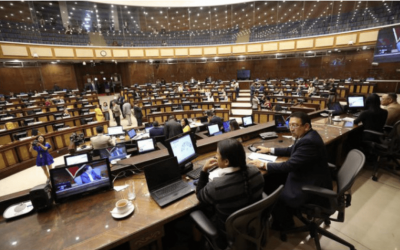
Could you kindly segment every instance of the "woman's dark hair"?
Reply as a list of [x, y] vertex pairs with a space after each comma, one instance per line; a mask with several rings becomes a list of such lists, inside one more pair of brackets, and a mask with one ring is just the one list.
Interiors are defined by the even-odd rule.
[[230, 120], [230, 125], [231, 129], [235, 130], [239, 130], [240, 128], [236, 120]]
[[43, 139], [43, 144], [47, 143], [46, 142], [46, 138], [42, 135], [38, 135], [35, 140], [39, 141], [39, 137], [43, 137], [44, 141]]
[[251, 200], [251, 192], [249, 187], [246, 160], [246, 154], [244, 149], [242, 145], [238, 140], [234, 139], [227, 139], [220, 141], [217, 145], [218, 150], [219, 148], [219, 155], [220, 153], [222, 159], [227, 159], [229, 162], [230, 166], [235, 167], [239, 167], [242, 174], [243, 175], [245, 192], [249, 200], [250, 198]]
[[377, 110], [381, 109], [380, 106], [380, 98], [377, 94], [373, 93], [368, 95], [365, 102], [367, 110], [368, 109], [373, 110]]
[[189, 123], [187, 119], [188, 118], [183, 118], [184, 124], [183, 128], [184, 127], [185, 127], [190, 124]]

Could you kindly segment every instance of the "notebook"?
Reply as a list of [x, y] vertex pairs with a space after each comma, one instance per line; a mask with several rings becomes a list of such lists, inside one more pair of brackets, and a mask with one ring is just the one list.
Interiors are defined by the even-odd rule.
[[181, 179], [180, 171], [176, 157], [172, 157], [162, 161], [146, 166], [144, 169], [145, 176], [148, 188], [152, 198], [153, 198], [161, 208], [185, 196], [194, 192], [194, 188], [186, 182]]

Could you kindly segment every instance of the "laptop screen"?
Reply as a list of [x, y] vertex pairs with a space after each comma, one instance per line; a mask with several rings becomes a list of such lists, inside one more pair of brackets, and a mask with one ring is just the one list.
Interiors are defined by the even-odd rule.
[[155, 150], [154, 139], [152, 138], [148, 138], [150, 139], [139, 140], [137, 141], [138, 151], [140, 153], [144, 153]]
[[136, 136], [136, 132], [135, 129], [132, 129], [127, 132], [129, 137], [131, 138], [129, 139], [131, 139]]
[[166, 185], [167, 184], [180, 179], [181, 178], [180, 171], [176, 157], [172, 157], [161, 161], [144, 167], [145, 176], [148, 187], [150, 192]]
[[107, 159], [103, 159], [98, 161], [92, 161], [87, 163], [72, 165], [74, 166], [67, 166], [59, 168], [50, 169], [50, 180], [51, 180], [53, 196], [56, 203], [71, 197], [86, 194], [89, 192], [96, 192], [100, 190], [113, 188], [112, 180], [110, 178], [111, 175], [109, 163]]
[[253, 124], [252, 117], [253, 116], [244, 116], [246, 117], [242, 117], [243, 126], [249, 126]]
[[154, 126], [149, 126], [151, 127], [146, 127], [145, 129], [146, 133], [149, 133], [150, 131], [153, 127]]
[[285, 120], [283, 116], [281, 115], [274, 115], [275, 124], [276, 128], [276, 132], [284, 132], [289, 130], [289, 119]]
[[223, 124], [223, 126], [225, 133], [230, 131], [230, 121], [228, 120], [229, 121], [224, 121]]
[[212, 135], [220, 131], [218, 125], [219, 124], [212, 124], [214, 125], [209, 125], [208, 127], [209, 135]]
[[123, 127], [121, 126], [115, 126], [113, 127], [108, 127], [108, 135], [116, 135], [125, 134], [124, 130], [123, 132]]
[[89, 162], [89, 156], [86, 152], [85, 154], [73, 155], [68, 156], [64, 156], [64, 161], [66, 166], [70, 166], [83, 163]]
[[108, 158], [111, 163], [112, 160], [126, 158], [127, 155], [126, 150], [125, 144], [121, 143], [114, 146], [115, 147], [111, 147], [100, 149], [99, 148], [99, 153], [102, 159], [104, 158]]
[[173, 155], [177, 158], [178, 162], [178, 164], [181, 164], [190, 159], [196, 156], [196, 152], [195, 147], [193, 144], [194, 143], [189, 133], [187, 134], [170, 141], [170, 145]]

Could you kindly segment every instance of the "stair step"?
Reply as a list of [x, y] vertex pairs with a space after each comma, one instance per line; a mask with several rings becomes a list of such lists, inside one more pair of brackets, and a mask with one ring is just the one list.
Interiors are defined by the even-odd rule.
[[243, 116], [252, 115], [252, 109], [232, 109], [231, 112], [232, 115], [239, 116]]
[[231, 104], [231, 107], [234, 108], [250, 108], [253, 106], [248, 102], [235, 102]]
[[235, 100], [238, 101], [245, 101], [250, 102], [250, 97], [239, 97]]

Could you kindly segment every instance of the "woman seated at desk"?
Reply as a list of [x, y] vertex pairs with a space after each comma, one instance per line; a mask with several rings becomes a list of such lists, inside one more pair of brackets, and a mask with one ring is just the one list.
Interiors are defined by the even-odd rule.
[[[219, 232], [219, 236], [217, 243], [221, 249], [225, 249], [227, 245], [225, 237], [225, 221], [232, 213], [253, 203], [261, 199], [264, 185], [264, 179], [260, 171], [254, 167], [248, 167], [246, 164], [246, 155], [243, 147], [241, 143], [234, 139], [226, 139], [218, 143], [217, 148], [216, 158], [212, 158], [206, 161], [202, 169], [196, 191], [197, 197], [201, 203], [212, 205], [217, 214], [212, 215], [212, 220]], [[219, 168], [210, 174], [208, 170], [218, 165]]]

